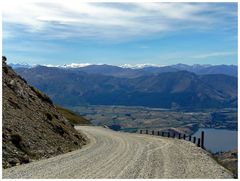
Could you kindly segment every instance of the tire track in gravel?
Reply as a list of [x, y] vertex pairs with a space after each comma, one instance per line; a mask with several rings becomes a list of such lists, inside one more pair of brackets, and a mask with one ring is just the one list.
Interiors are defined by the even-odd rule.
[[224, 168], [218, 164], [209, 156], [207, 152], [189, 142], [182, 140], [145, 135], [117, 132], [100, 127], [88, 126], [80, 126], [76, 128], [85, 134], [89, 139], [91, 141], [81, 149], [51, 158], [22, 165], [3, 170], [3, 178], [83, 178], [81, 179], [88, 178], [232, 178], [232, 174]]

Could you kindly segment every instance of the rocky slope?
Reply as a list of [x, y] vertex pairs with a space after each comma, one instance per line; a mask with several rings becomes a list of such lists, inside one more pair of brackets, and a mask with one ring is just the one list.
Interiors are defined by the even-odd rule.
[[74, 129], [72, 125], [57, 111], [50, 98], [35, 88], [27, 84], [25, 80], [19, 76], [3, 61], [3, 100], [3, 129], [2, 127], [3, 135], [2, 134], [3, 142], [2, 146], [3, 160], [3, 168], [6, 168], [44, 158], [50, 157], [77, 149], [86, 144], [86, 138]]

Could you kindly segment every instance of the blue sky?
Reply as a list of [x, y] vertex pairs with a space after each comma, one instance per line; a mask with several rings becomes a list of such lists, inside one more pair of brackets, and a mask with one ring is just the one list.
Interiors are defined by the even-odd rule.
[[237, 64], [237, 3], [80, 3], [73, 0], [62, 2], [55, 2], [50, 3], [46, 2], [30, 2], [26, 3], [16, 2], [12, 3], [8, 8], [3, 8], [3, 54], [8, 57], [9, 62], [14, 63], [43, 64], [53, 64], [51, 65], [76, 63], [107, 64], [117, 65], [128, 64], [148, 64], [167, 65], [179, 63], [192, 64]]

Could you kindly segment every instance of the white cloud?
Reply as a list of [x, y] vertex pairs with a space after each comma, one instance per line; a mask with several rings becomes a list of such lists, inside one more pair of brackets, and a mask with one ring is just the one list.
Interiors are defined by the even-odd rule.
[[[8, 33], [7, 37], [11, 37], [8, 32], [15, 34], [19, 32], [14, 32], [14, 28], [9, 28], [10, 26], [15, 25], [21, 26], [21, 30], [30, 33], [41, 33], [49, 37], [57, 38], [80, 37], [89, 37], [113, 39], [118, 39], [139, 36], [144, 36], [149, 34], [174, 31], [190, 28], [195, 28], [196, 30], [209, 28], [221, 20], [220, 24], [225, 21], [224, 16], [237, 16], [223, 6], [218, 6], [205, 3], [126, 3], [122, 4], [118, 3], [80, 3], [79, 1], [69, 0], [68, 1], [48, 2], [41, 3], [37, 2], [16, 1], [13, 3], [4, 3], [5, 7], [3, 9], [3, 21], [5, 25], [4, 27]], [[125, 8], [121, 8], [121, 4], [125, 6]]]
[[225, 56], [234, 55], [237, 53], [235, 52], [212, 52], [208, 53], [203, 54], [205, 53], [202, 54], [196, 55], [191, 56], [191, 58], [199, 59], [203, 59], [211, 57], [218, 57]]

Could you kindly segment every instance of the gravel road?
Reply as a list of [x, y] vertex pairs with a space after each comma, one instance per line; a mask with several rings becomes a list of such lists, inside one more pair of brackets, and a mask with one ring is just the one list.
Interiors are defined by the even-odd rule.
[[85, 126], [81, 126], [75, 128], [82, 131], [89, 139], [90, 143], [85, 146], [81, 149], [51, 158], [22, 165], [3, 170], [3, 178], [88, 178], [232, 178], [232, 174], [214, 161], [205, 151], [191, 143], [183, 140], [168, 138], [164, 138], [155, 136], [115, 132], [101, 127]]

